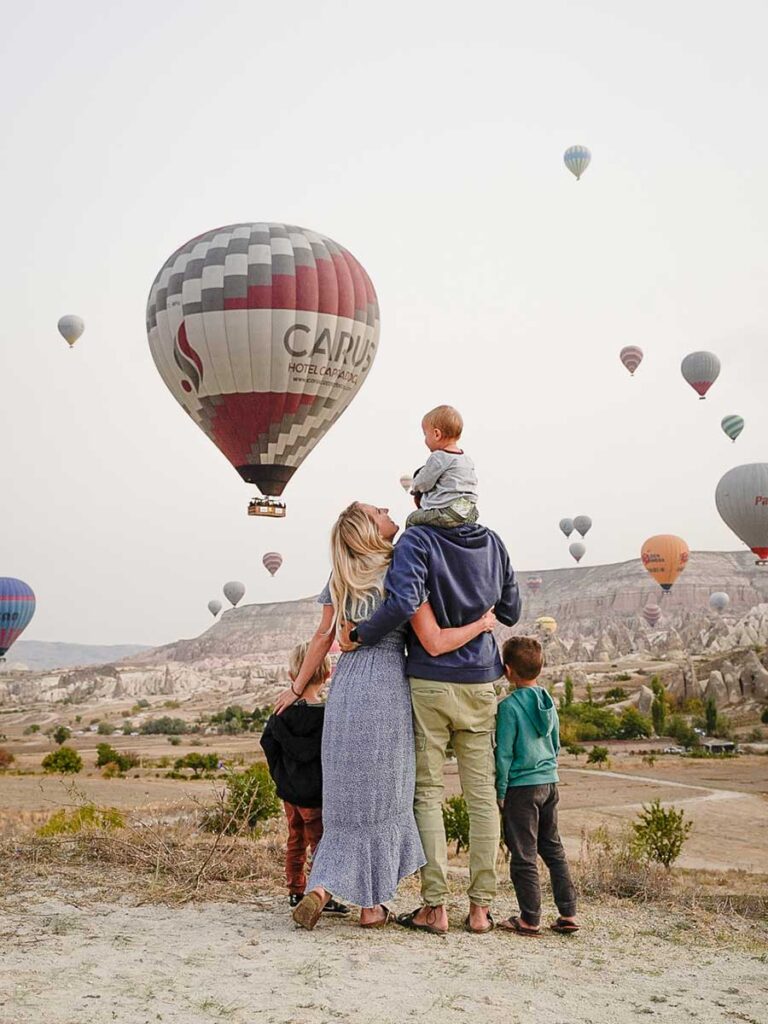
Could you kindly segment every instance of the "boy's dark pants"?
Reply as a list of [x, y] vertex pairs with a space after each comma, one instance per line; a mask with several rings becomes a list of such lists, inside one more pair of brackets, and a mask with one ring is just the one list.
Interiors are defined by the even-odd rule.
[[290, 895], [304, 894], [306, 885], [305, 865], [307, 856], [307, 846], [313, 854], [323, 833], [322, 808], [307, 808], [284, 802], [284, 807], [288, 825], [288, 837], [286, 847], [286, 880]]
[[541, 912], [541, 893], [537, 861], [538, 853], [549, 869], [555, 902], [561, 915], [574, 917], [576, 910], [576, 894], [571, 878], [563, 846], [558, 833], [557, 810], [559, 796], [557, 784], [530, 786], [510, 787], [507, 791], [503, 807], [503, 826], [505, 842], [511, 853], [510, 874], [519, 904], [522, 921], [534, 927], [539, 927]]

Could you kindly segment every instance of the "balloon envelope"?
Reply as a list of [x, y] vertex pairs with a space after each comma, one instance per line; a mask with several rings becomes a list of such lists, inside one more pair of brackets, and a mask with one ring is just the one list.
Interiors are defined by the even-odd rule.
[[217, 600], [212, 600], [208, 602], [207, 608], [214, 617], [218, 615], [222, 608], [222, 603]]
[[60, 317], [57, 325], [59, 332], [71, 348], [82, 334], [85, 328], [84, 321], [78, 316], [70, 314]]
[[406, 492], [410, 492], [413, 485], [413, 476], [405, 474], [401, 476], [399, 481], [401, 486]]
[[728, 606], [730, 602], [730, 599], [728, 594], [724, 592], [715, 592], [710, 595], [709, 602], [711, 608], [718, 613], [722, 613]]
[[720, 371], [720, 362], [717, 356], [710, 352], [704, 351], [699, 351], [688, 354], [681, 363], [681, 372], [684, 378], [699, 395], [702, 400], [719, 375]]
[[580, 145], [576, 145], [568, 148], [565, 152], [563, 158], [565, 164], [569, 171], [579, 180], [591, 161], [591, 152], [587, 147]]
[[620, 350], [620, 359], [622, 363], [630, 373], [632, 377], [642, 361], [644, 356], [643, 350], [637, 346], [626, 346]]
[[543, 582], [542, 578], [537, 576], [538, 577], [529, 577], [526, 583], [527, 587], [531, 592], [535, 594], [539, 591], [541, 587]]
[[352, 401], [367, 377], [376, 354], [379, 335], [379, 307], [373, 285], [357, 259], [330, 238], [298, 227], [275, 223], [240, 223], [209, 231], [190, 240], [166, 261], [151, 287], [147, 308], [147, 331], [151, 352], [159, 373], [176, 400], [244, 478], [267, 495], [279, 495], [302, 462]]
[[273, 551], [265, 554], [262, 559], [263, 564], [273, 578], [283, 563], [283, 558], [281, 554]]
[[574, 527], [574, 520], [570, 518], [562, 518], [559, 523], [559, 527], [566, 537], [569, 537], [573, 531]]
[[732, 531], [758, 556], [758, 564], [766, 564], [768, 560], [768, 463], [754, 463], [736, 467], [728, 471], [718, 483], [715, 496], [716, 504], [719, 514]]
[[723, 418], [721, 422], [721, 426], [725, 434], [734, 442], [743, 430], [745, 423], [744, 419], [738, 415], [728, 415]]
[[687, 543], [681, 538], [674, 535], [656, 535], [647, 539], [642, 546], [641, 557], [644, 566], [649, 573], [659, 584], [664, 591], [669, 591], [677, 578], [687, 565], [689, 557], [689, 549]]
[[536, 626], [548, 634], [554, 634], [557, 629], [557, 623], [555, 619], [549, 616], [543, 616], [536, 619]]
[[245, 594], [245, 586], [242, 582], [236, 581], [228, 581], [223, 588], [223, 592], [228, 601], [235, 607]]
[[585, 515], [578, 515], [573, 521], [574, 528], [583, 538], [588, 533], [592, 525], [592, 521], [590, 517]]
[[661, 616], [661, 610], [658, 605], [652, 604], [648, 604], [643, 608], [642, 613], [645, 620], [649, 626], [654, 626], [659, 620]]
[[34, 593], [29, 585], [18, 579], [11, 577], [0, 577], [0, 657], [2, 657], [23, 632], [33, 617], [36, 606], [36, 601]]
[[570, 544], [569, 551], [573, 558], [578, 562], [579, 562], [586, 552], [586, 546], [581, 542], [577, 541]]

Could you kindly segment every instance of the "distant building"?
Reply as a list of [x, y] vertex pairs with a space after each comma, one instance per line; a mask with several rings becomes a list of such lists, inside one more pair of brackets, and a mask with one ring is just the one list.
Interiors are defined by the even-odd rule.
[[718, 739], [703, 739], [700, 744], [701, 748], [709, 753], [715, 754], [730, 753], [735, 753], [737, 749], [735, 743], [731, 741]]

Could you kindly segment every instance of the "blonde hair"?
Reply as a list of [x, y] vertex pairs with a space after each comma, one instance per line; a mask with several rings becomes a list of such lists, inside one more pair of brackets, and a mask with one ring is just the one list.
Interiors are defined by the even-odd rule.
[[340, 514], [332, 530], [331, 539], [331, 556], [333, 569], [330, 584], [330, 590], [336, 618], [336, 630], [338, 635], [343, 620], [349, 616], [357, 622], [371, 614], [373, 597], [377, 594], [384, 597], [383, 579], [392, 557], [392, 543], [383, 538], [371, 516], [358, 502], [354, 502]]
[[[309, 640], [299, 644], [292, 649], [289, 655], [288, 662], [288, 668], [290, 679], [295, 680], [299, 673], [306, 656], [309, 645]], [[327, 655], [320, 665], [307, 683], [307, 687], [322, 685], [330, 676], [332, 667], [330, 659]]]
[[461, 415], [454, 407], [447, 405], [440, 405], [426, 413], [422, 421], [434, 429], [441, 431], [444, 436], [449, 439], [459, 439], [463, 431], [463, 420]]

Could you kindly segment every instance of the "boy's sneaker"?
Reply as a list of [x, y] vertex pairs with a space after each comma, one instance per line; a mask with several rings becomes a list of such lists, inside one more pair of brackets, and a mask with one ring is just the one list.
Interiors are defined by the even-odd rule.
[[[341, 916], [347, 916], [350, 912], [350, 908], [330, 898], [323, 909], [323, 913], [333, 914]], [[289, 894], [289, 904], [290, 908], [295, 908], [301, 901], [304, 897], [304, 894]]]
[[294, 908], [300, 903], [304, 896], [304, 894], [289, 894], [289, 904], [290, 908]]

